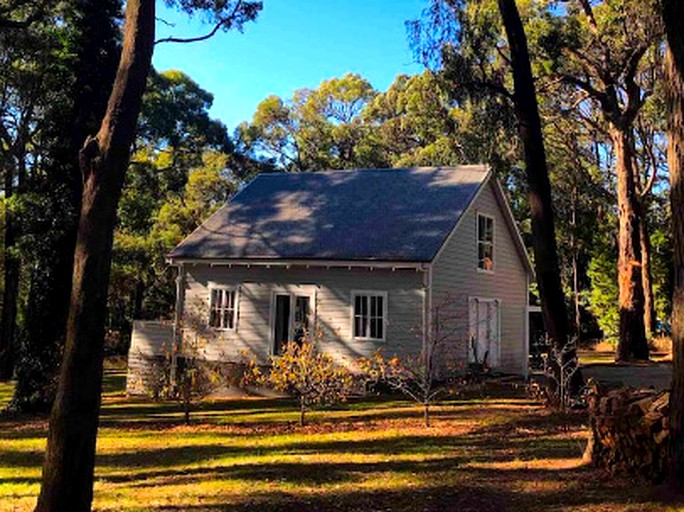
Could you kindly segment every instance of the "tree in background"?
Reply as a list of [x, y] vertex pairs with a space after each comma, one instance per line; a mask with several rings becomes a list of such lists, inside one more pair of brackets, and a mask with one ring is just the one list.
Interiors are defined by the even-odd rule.
[[[533, 22], [536, 34], [539, 68], [549, 86], [549, 91], [566, 98], [574, 108], [601, 112], [600, 128], [607, 135], [613, 152], [618, 216], [618, 278], [620, 313], [620, 333], [616, 358], [620, 360], [648, 359], [648, 348], [644, 326], [644, 285], [642, 275], [642, 203], [639, 195], [635, 153], [634, 129], [636, 120], [654, 89], [656, 74], [649, 71], [657, 68], [659, 60], [657, 49], [662, 38], [661, 27], [653, 2], [636, 2], [628, 1], [591, 3], [587, 0], [568, 1], [562, 10], [551, 9]], [[587, 121], [597, 123], [593, 117]]]
[[119, 207], [118, 222], [114, 238], [113, 264], [109, 295], [107, 328], [114, 350], [118, 347], [125, 349], [133, 319], [166, 317], [172, 313], [174, 303], [172, 279], [165, 262], [165, 255], [233, 194], [238, 184], [237, 163], [232, 143], [223, 124], [210, 118], [208, 112], [214, 98], [185, 74], [177, 70], [151, 74], [143, 102], [134, 151]]
[[[104, 118], [97, 133], [89, 136], [80, 152], [80, 168], [84, 179], [82, 204], [74, 260], [73, 282], [68, 321], [66, 341], [57, 394], [52, 410], [41, 490], [36, 510], [43, 511], [74, 510], [91, 510], [95, 453], [101, 390], [106, 304], [116, 212], [124, 181], [154, 47], [155, 4], [154, 0], [128, 0], [126, 7], [126, 17], [121, 57]], [[253, 20], [261, 8], [261, 3], [241, 2], [212, 2], [180, 0], [172, 3], [188, 13], [205, 12], [215, 23], [214, 33], [220, 29], [241, 28], [245, 23]]]
[[364, 108], [377, 94], [370, 83], [358, 75], [350, 73], [342, 77], [324, 81], [317, 89], [298, 89], [290, 100], [284, 100], [276, 96], [270, 96], [260, 103], [251, 123], [242, 123], [238, 129], [240, 138], [253, 155], [261, 155], [278, 167], [290, 171], [305, 171], [331, 169], [341, 169], [377, 166], [372, 149], [367, 143], [368, 128], [364, 125], [361, 114]]
[[511, 149], [512, 111], [498, 105], [476, 104], [452, 95], [446, 83], [434, 73], [426, 71], [416, 76], [399, 75], [386, 92], [375, 91], [367, 81], [358, 75], [349, 75], [324, 81], [319, 88], [297, 90], [292, 99], [286, 100], [272, 96], [261, 102], [251, 123], [243, 123], [238, 130], [238, 154], [246, 151], [247, 157], [286, 171], [302, 171], [347, 168], [446, 165], [469, 162], [488, 162], [503, 172], [509, 170], [508, 162], [515, 150]]
[[2, 310], [2, 319], [0, 323], [0, 379], [12, 378], [17, 354], [16, 325], [20, 287], [20, 275], [22, 271], [21, 226], [28, 213], [23, 206], [27, 182], [31, 170], [30, 161], [35, 161], [40, 153], [40, 135], [47, 123], [44, 112], [50, 108], [51, 101], [59, 97], [55, 92], [66, 78], [61, 61], [55, 58], [63, 49], [63, 29], [51, 26], [51, 22], [43, 20], [24, 27], [0, 28], [0, 57], [2, 64], [0, 71], [0, 166], [4, 196], [2, 202], [4, 218], [3, 226], [4, 256]]
[[[426, 63], [440, 66], [445, 78], [457, 92], [467, 94], [475, 101], [492, 98], [496, 101], [510, 102], [514, 106], [519, 134], [523, 148], [529, 208], [531, 213], [535, 267], [546, 327], [552, 340], [561, 347], [569, 340], [568, 320], [561, 282], [555, 231], [551, 191], [534, 83], [524, 27], [514, 1], [490, 2], [446, 2], [434, 0], [424, 14], [426, 19], [409, 24], [414, 44], [419, 54]], [[510, 91], [507, 77], [512, 70], [514, 91]]]
[[[47, 11], [48, 17], [34, 22], [26, 29], [29, 33], [37, 31], [35, 38], [54, 34], [59, 44], [35, 54], [34, 59], [43, 59], [51, 63], [51, 73], [46, 73], [47, 79], [39, 81], [46, 101], [38, 121], [40, 138], [34, 142], [30, 159], [33, 168], [22, 185], [21, 240], [23, 264], [28, 271], [24, 324], [19, 336], [19, 346], [16, 372], [17, 384], [12, 406], [20, 410], [48, 410], [54, 396], [56, 373], [64, 337], [69, 296], [82, 178], [78, 162], [78, 152], [87, 134], [93, 132], [104, 111], [118, 61], [119, 31], [118, 25], [120, 0], [67, 2], [58, 9]], [[5, 302], [6, 326], [13, 324], [9, 312], [15, 301]], [[50, 78], [53, 72], [60, 80], [53, 82]], [[5, 294], [14, 290], [9, 282]]]

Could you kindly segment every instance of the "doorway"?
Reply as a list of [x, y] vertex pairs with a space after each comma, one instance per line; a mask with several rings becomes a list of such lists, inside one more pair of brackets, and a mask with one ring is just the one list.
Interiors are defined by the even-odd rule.
[[468, 354], [468, 362], [484, 364], [490, 367], [495, 367], [499, 366], [500, 346], [500, 301], [496, 299], [489, 299], [470, 297], [469, 303], [470, 340]]
[[272, 303], [273, 319], [272, 323], [273, 355], [281, 354], [285, 346], [290, 341], [301, 342], [310, 332], [310, 328], [313, 322], [313, 312], [314, 296], [313, 292], [275, 292]]

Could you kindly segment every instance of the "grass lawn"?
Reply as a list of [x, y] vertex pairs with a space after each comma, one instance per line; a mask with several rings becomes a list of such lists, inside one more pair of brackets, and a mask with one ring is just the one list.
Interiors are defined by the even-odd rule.
[[[593, 511], [644, 511], [677, 510], [673, 500], [663, 503], [662, 489], [611, 477], [582, 464], [581, 458], [587, 432], [581, 415], [564, 422], [525, 398], [480, 398], [446, 403], [435, 410], [433, 428], [422, 427], [420, 410], [403, 401], [383, 400], [352, 402], [336, 410], [311, 413], [309, 427], [296, 427], [297, 412], [289, 401], [274, 399], [227, 399], [208, 402], [194, 415], [192, 426], [181, 425], [181, 415], [174, 405], [127, 400], [123, 394], [123, 374], [111, 371], [107, 373], [99, 439], [95, 489], [96, 510], [129, 511], [165, 510], [296, 511], [348, 510], [371, 511], [535, 511], [564, 510]], [[38, 491], [47, 424], [43, 417], [20, 421], [0, 418], [0, 510], [32, 510]], [[9, 398], [10, 386], [0, 384], [0, 401]]]

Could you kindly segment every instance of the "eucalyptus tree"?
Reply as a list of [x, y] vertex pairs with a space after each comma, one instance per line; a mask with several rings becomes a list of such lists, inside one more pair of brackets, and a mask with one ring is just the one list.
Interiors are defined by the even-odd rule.
[[299, 172], [303, 171], [373, 166], [377, 164], [374, 146], [368, 144], [368, 127], [363, 123], [362, 113], [367, 104], [375, 97], [376, 92], [368, 81], [358, 75], [349, 73], [342, 77], [325, 80], [315, 89], [298, 89], [291, 98], [285, 100], [276, 96], [270, 96], [259, 104], [251, 122], [242, 124], [238, 129], [241, 141], [253, 155], [260, 155], [281, 169]]
[[637, 188], [637, 171], [635, 167], [634, 127], [638, 117], [655, 89], [660, 56], [658, 51], [662, 38], [662, 25], [658, 16], [655, 0], [636, 2], [629, 0], [593, 2], [587, 0], [565, 1], [561, 9], [551, 8], [534, 23], [540, 72], [550, 86], [548, 92], [564, 96], [579, 112], [584, 108], [601, 113], [603, 127], [609, 138], [615, 158], [614, 166], [618, 217], [618, 275], [620, 318], [618, 350], [616, 356], [617, 360], [648, 359], [648, 350], [644, 325], [644, 291], [642, 275], [641, 225], [643, 221], [642, 205]]

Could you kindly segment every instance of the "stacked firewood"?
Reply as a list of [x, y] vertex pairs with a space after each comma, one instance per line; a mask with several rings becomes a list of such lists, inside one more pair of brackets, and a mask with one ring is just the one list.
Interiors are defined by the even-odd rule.
[[639, 390], [624, 388], [603, 391], [594, 383], [590, 390], [589, 399], [591, 430], [591, 436], [586, 455], [596, 465], [609, 470], [613, 473], [628, 473], [653, 482], [663, 481], [668, 437], [669, 391], [660, 391], [651, 389]]

